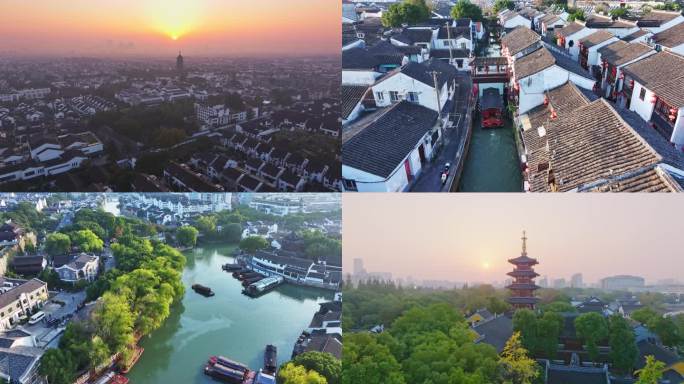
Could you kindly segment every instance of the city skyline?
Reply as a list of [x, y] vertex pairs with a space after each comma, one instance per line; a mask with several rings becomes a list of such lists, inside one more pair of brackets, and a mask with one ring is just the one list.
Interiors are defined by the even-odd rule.
[[507, 260], [521, 255], [521, 230], [527, 230], [529, 256], [538, 259], [539, 265], [535, 267], [540, 276], [537, 280], [547, 277], [550, 287], [557, 278], [564, 278], [569, 287], [573, 274], [582, 273], [583, 285], [597, 284], [601, 278], [617, 275], [634, 275], [644, 277], [647, 284], [677, 277], [669, 266], [677, 262], [678, 251], [670, 242], [677, 236], [676, 223], [684, 211], [665, 196], [642, 198], [637, 206], [629, 196], [604, 198], [592, 196], [537, 196], [532, 200], [528, 196], [478, 195], [461, 195], [459, 199], [430, 195], [403, 197], [399, 202], [394, 195], [376, 197], [372, 195], [347, 195], [343, 196], [344, 218], [343, 258], [346, 273], [352, 273], [353, 259], [362, 258], [367, 272], [390, 272], [394, 279], [410, 276], [416, 281], [435, 280], [466, 282], [503, 282], [512, 268]]
[[[37, 3], [9, 0], [2, 6], [6, 21], [0, 27], [0, 54], [18, 56], [91, 56], [95, 57], [122, 56], [130, 57], [153, 56], [168, 56], [181, 50], [184, 55], [207, 56], [310, 56], [339, 54], [339, 27], [337, 21], [339, 4], [332, 2], [309, 2], [305, 0], [282, 1], [268, 0], [257, 2], [232, 2], [228, 5], [216, 0], [189, 1], [181, 0], [170, 1], [146, 0], [139, 2], [128, 0], [113, 3], [91, 2], [77, 0], [66, 3], [52, 0]], [[287, 12], [288, 18], [280, 17]]]

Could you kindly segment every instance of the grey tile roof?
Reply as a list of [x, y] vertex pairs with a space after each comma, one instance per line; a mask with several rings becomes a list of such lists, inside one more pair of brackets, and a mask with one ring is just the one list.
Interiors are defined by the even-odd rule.
[[684, 44], [684, 22], [670, 28], [655, 34], [653, 38], [656, 44], [672, 48]]
[[612, 33], [604, 30], [599, 30], [579, 40], [585, 47], [589, 48], [599, 44], [612, 38], [615, 37]]
[[362, 99], [365, 94], [368, 90], [368, 86], [358, 86], [342, 85], [341, 89], [342, 117], [346, 119], [350, 114], [356, 106]]
[[523, 26], [520, 26], [515, 28], [500, 39], [503, 47], [504, 45], [508, 50], [509, 54], [513, 56], [528, 47], [540, 41], [542, 37], [530, 29]]
[[500, 316], [493, 319], [479, 323], [472, 328], [476, 332], [483, 337], [479, 342], [489, 344], [495, 347], [498, 353], [502, 351], [506, 343], [513, 333], [512, 319], [507, 316]]
[[388, 177], [400, 164], [416, 146], [422, 137], [434, 127], [438, 116], [437, 112], [425, 107], [407, 101], [403, 101], [390, 107], [356, 134], [343, 143], [342, 152], [343, 164], [373, 174], [383, 177]]
[[668, 103], [679, 107], [684, 106], [684, 65], [684, 57], [674, 53], [665, 51], [662, 51], [648, 57], [630, 64], [624, 67], [625, 74], [631, 77], [664, 99]]

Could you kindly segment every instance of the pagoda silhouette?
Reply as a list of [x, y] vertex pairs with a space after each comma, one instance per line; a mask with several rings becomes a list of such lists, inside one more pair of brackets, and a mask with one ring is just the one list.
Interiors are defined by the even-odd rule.
[[506, 274], [513, 278], [513, 282], [505, 288], [510, 289], [510, 296], [507, 300], [515, 310], [524, 308], [529, 309], [534, 309], [536, 303], [540, 300], [534, 296], [534, 291], [541, 288], [535, 284], [534, 279], [539, 275], [534, 271], [533, 266], [538, 264], [537, 260], [527, 256], [526, 245], [527, 236], [523, 230], [522, 243], [522, 251], [520, 256], [515, 258], [510, 259], [507, 261], [515, 266], [514, 270]]

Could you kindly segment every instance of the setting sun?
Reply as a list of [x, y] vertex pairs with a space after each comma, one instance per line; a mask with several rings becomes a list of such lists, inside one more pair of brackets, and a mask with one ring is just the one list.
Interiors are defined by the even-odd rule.
[[146, 17], [149, 21], [151, 28], [157, 32], [168, 36], [173, 40], [177, 40], [181, 37], [190, 33], [195, 29], [199, 27], [201, 19], [206, 16], [205, 9], [201, 2], [182, 0], [177, 0], [173, 1], [153, 1], [146, 3], [145, 11]]

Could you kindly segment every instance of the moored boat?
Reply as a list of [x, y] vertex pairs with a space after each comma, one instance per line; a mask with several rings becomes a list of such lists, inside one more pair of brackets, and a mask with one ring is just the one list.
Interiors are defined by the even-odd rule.
[[250, 285], [242, 291], [247, 295], [252, 297], [256, 297], [276, 288], [278, 286], [283, 283], [284, 279], [280, 276], [271, 276], [263, 279]]
[[268, 374], [275, 374], [277, 367], [277, 347], [270, 344], [266, 346], [264, 356], [264, 367], [263, 371]]
[[502, 127], [504, 124], [503, 108], [504, 108], [502, 96], [500, 94], [498, 89], [494, 88], [488, 88], [483, 90], [483, 93], [480, 99], [480, 107], [482, 119], [482, 127], [487, 128]]

